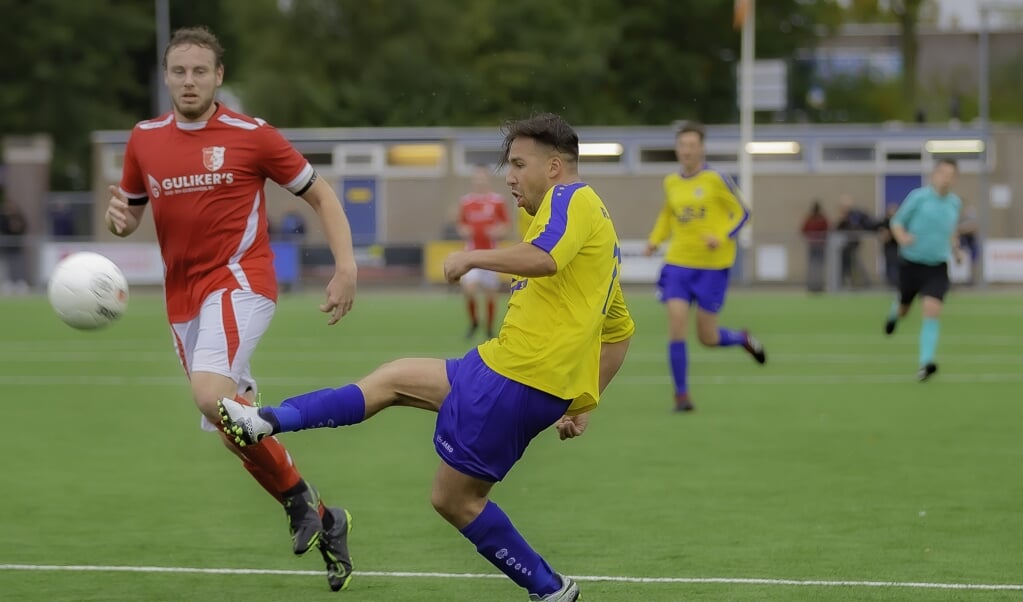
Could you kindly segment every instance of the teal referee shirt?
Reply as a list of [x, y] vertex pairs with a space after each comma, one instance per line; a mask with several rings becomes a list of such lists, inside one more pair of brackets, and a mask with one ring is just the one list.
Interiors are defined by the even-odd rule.
[[912, 244], [900, 247], [899, 253], [905, 259], [912, 262], [928, 265], [938, 265], [947, 261], [952, 253], [951, 240], [957, 228], [962, 202], [956, 194], [951, 192], [941, 197], [932, 186], [927, 186], [912, 190], [891, 220], [892, 225], [901, 225], [915, 240]]

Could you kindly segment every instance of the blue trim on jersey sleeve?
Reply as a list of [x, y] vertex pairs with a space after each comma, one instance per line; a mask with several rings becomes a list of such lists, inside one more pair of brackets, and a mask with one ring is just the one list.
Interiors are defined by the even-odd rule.
[[733, 229], [728, 233], [728, 237], [731, 238], [735, 237], [741, 229], [747, 222], [750, 216], [750, 211], [739, 201], [740, 206], [742, 207], [743, 213], [743, 217], [734, 229]]
[[708, 170], [718, 175], [731, 193], [738, 198], [739, 196], [738, 187], [733, 178], [727, 174], [719, 170], [707, 167]]
[[544, 229], [531, 243], [549, 254], [565, 234], [567, 227], [569, 203], [575, 192], [586, 185], [585, 183], [575, 183], [568, 185], [556, 185], [552, 193], [551, 204], [551, 216]]
[[748, 221], [751, 214], [748, 208], [743, 204], [738, 187], [732, 177], [725, 173], [715, 169], [709, 170], [718, 175], [729, 191], [733, 195], [743, 211], [743, 216], [739, 223], [728, 234], [728, 238], [734, 238], [742, 228]]

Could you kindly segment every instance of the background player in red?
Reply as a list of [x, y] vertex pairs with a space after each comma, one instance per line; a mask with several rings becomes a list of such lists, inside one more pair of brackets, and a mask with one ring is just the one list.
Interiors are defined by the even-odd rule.
[[[457, 228], [460, 235], [466, 242], [466, 250], [483, 249], [495, 249], [499, 241], [508, 234], [509, 222], [504, 198], [490, 189], [490, 171], [484, 166], [476, 166], [472, 178], [472, 191], [460, 199], [459, 215]], [[480, 292], [485, 294], [487, 305], [486, 335], [493, 339], [497, 294], [501, 284], [499, 273], [477, 268], [471, 270], [459, 280], [466, 302], [470, 324], [466, 338], [472, 338], [479, 326], [477, 307], [477, 298]]]
[[[328, 325], [338, 322], [352, 307], [356, 286], [356, 269], [349, 224], [335, 192], [277, 130], [260, 120], [231, 111], [214, 99], [224, 78], [223, 51], [216, 37], [204, 27], [176, 30], [164, 53], [164, 81], [172, 98], [174, 111], [136, 125], [127, 144], [120, 187], [110, 187], [112, 194], [106, 213], [107, 227], [122, 238], [137, 230], [146, 207], [150, 204], [165, 268], [166, 305], [176, 350], [191, 386], [192, 398], [203, 416], [203, 428], [219, 432], [218, 398], [229, 397], [251, 405], [256, 395], [256, 385], [249, 370], [249, 360], [275, 311], [277, 288], [267, 230], [264, 185], [268, 178], [307, 201], [319, 217], [337, 267], [320, 310], [330, 315]], [[352, 571], [346, 542], [352, 519], [345, 509], [324, 507], [315, 489], [303, 480], [283, 446], [275, 438], [243, 451], [224, 437], [225, 445], [238, 456], [252, 476], [283, 505], [289, 518], [296, 555], [317, 545], [326, 561], [330, 586], [335, 590], [347, 587]]]

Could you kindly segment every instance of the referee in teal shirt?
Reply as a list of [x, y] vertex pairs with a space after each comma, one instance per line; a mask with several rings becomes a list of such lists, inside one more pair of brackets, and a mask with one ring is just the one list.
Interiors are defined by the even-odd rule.
[[914, 298], [918, 295], [922, 298], [923, 318], [920, 335], [918, 380], [925, 381], [938, 370], [935, 358], [940, 329], [939, 320], [945, 295], [950, 287], [947, 260], [954, 254], [957, 263], [962, 262], [962, 253], [958, 245], [957, 228], [962, 202], [951, 190], [959, 172], [955, 159], [943, 158], [938, 160], [932, 173], [930, 185], [911, 191], [891, 220], [891, 232], [899, 247], [900, 262], [899, 279], [899, 295], [890, 308], [885, 327], [886, 334], [893, 335], [898, 319], [905, 317]]

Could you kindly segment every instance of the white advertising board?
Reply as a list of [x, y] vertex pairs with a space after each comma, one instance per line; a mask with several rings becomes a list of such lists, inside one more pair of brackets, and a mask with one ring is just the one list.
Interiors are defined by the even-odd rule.
[[61, 259], [73, 253], [88, 251], [103, 255], [111, 260], [121, 269], [130, 285], [147, 285], [162, 284], [164, 269], [158, 245], [154, 243], [113, 242], [109, 243], [75, 242], [47, 242], [41, 247], [39, 266], [39, 282], [47, 282], [54, 267]]
[[1023, 282], [1023, 239], [989, 239], [984, 244], [983, 252], [984, 256], [983, 266], [985, 280], [989, 282]]

